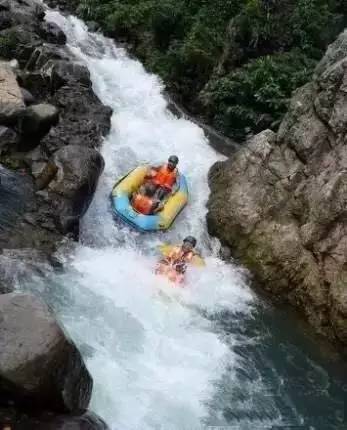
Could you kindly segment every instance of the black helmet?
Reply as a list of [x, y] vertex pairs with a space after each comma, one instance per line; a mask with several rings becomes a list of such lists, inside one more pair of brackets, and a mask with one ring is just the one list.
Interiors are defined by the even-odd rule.
[[177, 156], [176, 155], [172, 155], [168, 158], [168, 162], [176, 166], [178, 164], [179, 160]]
[[194, 247], [196, 246], [197, 242], [197, 240], [192, 236], [188, 236], [183, 240], [183, 244], [184, 243], [188, 242], [189, 243]]

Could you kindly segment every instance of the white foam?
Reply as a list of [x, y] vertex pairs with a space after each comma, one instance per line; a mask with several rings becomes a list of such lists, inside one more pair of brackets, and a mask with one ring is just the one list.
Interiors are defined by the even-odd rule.
[[[47, 19], [58, 23], [67, 34], [70, 48], [88, 67], [91, 73], [94, 89], [104, 103], [113, 107], [112, 129], [102, 148], [106, 166], [94, 200], [83, 222], [82, 242], [73, 257], [69, 281], [71, 298], [82, 302], [85, 312], [73, 317], [63, 312], [62, 317], [69, 331], [77, 343], [90, 345], [94, 353], [86, 360], [95, 382], [92, 407], [115, 429], [130, 430], [199, 428], [204, 417], [208, 415], [207, 403], [213, 395], [215, 389], [214, 382], [221, 378], [227, 361], [230, 368], [237, 359], [215, 331], [201, 311], [217, 312], [223, 309], [249, 313], [254, 299], [245, 281], [242, 271], [219, 260], [216, 255], [214, 244], [207, 234], [205, 220], [208, 193], [207, 174], [211, 165], [221, 157], [209, 146], [200, 128], [188, 121], [175, 118], [166, 108], [166, 102], [162, 94], [163, 86], [158, 78], [147, 73], [139, 62], [129, 58], [124, 51], [100, 35], [89, 34], [81, 21], [73, 17], [65, 18], [55, 12], [49, 12]], [[180, 169], [187, 175], [190, 186], [190, 203], [169, 232], [160, 234], [142, 235], [115, 221], [110, 210], [109, 194], [116, 179], [141, 162], [161, 163], [172, 153], [180, 157]], [[190, 270], [186, 289], [175, 289], [163, 279], [155, 276], [153, 270], [158, 255], [157, 245], [162, 242], [178, 242], [188, 233], [196, 236], [207, 263], [206, 270]]]

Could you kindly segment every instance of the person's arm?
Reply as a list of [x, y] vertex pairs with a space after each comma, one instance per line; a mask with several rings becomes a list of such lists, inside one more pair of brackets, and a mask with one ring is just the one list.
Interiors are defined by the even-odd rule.
[[146, 174], [145, 179], [153, 179], [156, 175], [158, 171], [160, 168], [160, 166], [151, 166], [148, 173]]
[[156, 203], [155, 201], [155, 203], [153, 207], [154, 207], [153, 212], [155, 214], [159, 212], [163, 209], [164, 205], [164, 203], [158, 200]]
[[179, 189], [180, 179], [180, 175], [178, 171], [177, 173], [176, 180], [171, 192], [171, 194], [175, 194]]

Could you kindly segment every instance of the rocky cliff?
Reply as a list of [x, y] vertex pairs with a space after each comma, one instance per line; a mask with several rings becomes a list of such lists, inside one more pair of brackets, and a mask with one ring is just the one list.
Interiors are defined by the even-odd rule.
[[[103, 159], [97, 150], [110, 125], [111, 109], [103, 105], [93, 92], [88, 69], [77, 61], [65, 46], [66, 36], [59, 27], [44, 20], [45, 11], [41, 2], [35, 0], [17, 1], [0, 0], [0, 60], [0, 121], [0, 162], [3, 166], [0, 170], [0, 196], [1, 200], [0, 219], [0, 248], [27, 248], [44, 249], [48, 252], [54, 250], [55, 244], [62, 236], [69, 233], [78, 237], [79, 220], [89, 205], [104, 165]], [[11, 175], [5, 167], [13, 171]]]
[[316, 69], [313, 81], [296, 91], [293, 96], [289, 110], [284, 119], [277, 134], [267, 130], [255, 136], [248, 144], [232, 158], [214, 165], [210, 172], [211, 195], [208, 204], [208, 224], [210, 233], [218, 237], [231, 248], [234, 256], [242, 261], [253, 273], [263, 287], [275, 297], [286, 300], [301, 310], [318, 331], [346, 346], [347, 342], [347, 108], [347, 30], [329, 48]]

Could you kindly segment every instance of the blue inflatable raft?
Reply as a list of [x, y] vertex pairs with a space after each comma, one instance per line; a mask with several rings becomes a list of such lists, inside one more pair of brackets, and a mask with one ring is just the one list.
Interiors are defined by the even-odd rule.
[[132, 206], [130, 200], [133, 193], [143, 184], [145, 177], [148, 173], [150, 168], [147, 164], [136, 168], [119, 181], [114, 187], [111, 194], [113, 213], [125, 222], [140, 231], [144, 232], [164, 230], [168, 229], [172, 224], [178, 215], [186, 205], [188, 201], [188, 188], [185, 176], [181, 174], [179, 176], [179, 187], [177, 191], [167, 199], [163, 209], [158, 213], [154, 215], [145, 215], [137, 212]]

